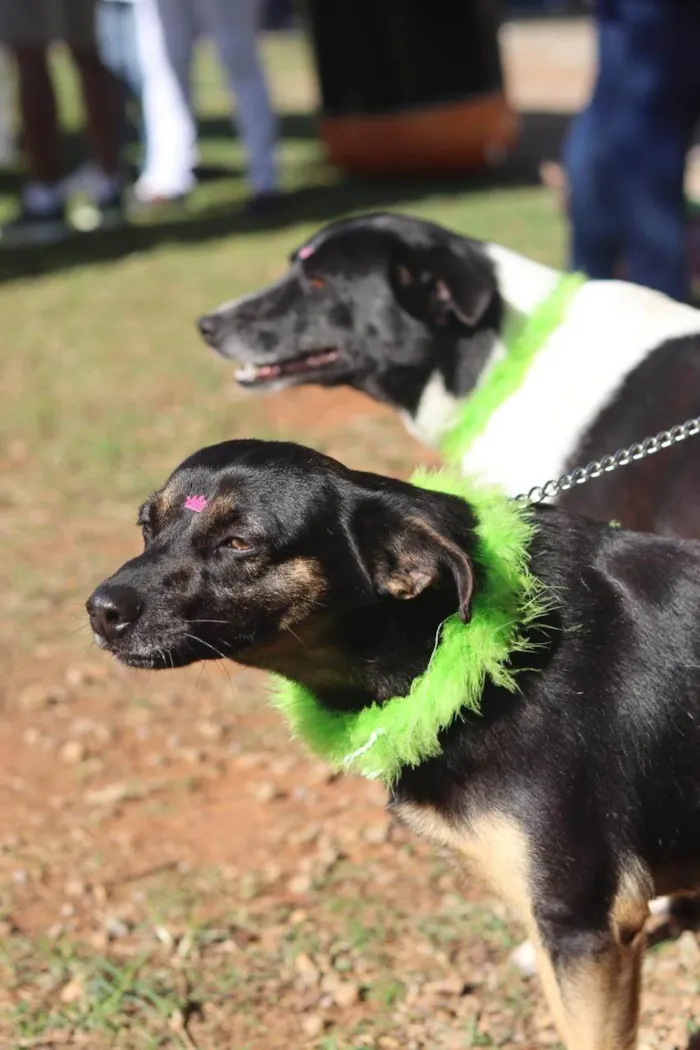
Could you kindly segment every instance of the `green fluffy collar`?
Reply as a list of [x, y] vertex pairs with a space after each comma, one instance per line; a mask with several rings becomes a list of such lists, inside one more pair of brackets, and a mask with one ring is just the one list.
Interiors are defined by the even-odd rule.
[[572, 298], [585, 281], [585, 277], [577, 274], [563, 276], [552, 292], [530, 315], [519, 330], [506, 335], [506, 355], [494, 367], [483, 383], [465, 399], [458, 411], [458, 417], [441, 441], [440, 448], [447, 461], [458, 466], [475, 439], [481, 434], [493, 412], [518, 389], [538, 351], [545, 345], [553, 332], [562, 324]]
[[511, 655], [528, 648], [524, 628], [542, 615], [547, 606], [542, 585], [528, 570], [528, 549], [535, 528], [527, 505], [506, 498], [500, 491], [475, 485], [467, 479], [442, 472], [417, 471], [411, 482], [425, 489], [455, 495], [467, 500], [475, 513], [477, 541], [473, 559], [482, 569], [484, 581], [473, 601], [471, 620], [465, 626], [456, 614], [445, 620], [427, 670], [414, 680], [407, 696], [376, 703], [357, 712], [334, 712], [324, 707], [313, 693], [297, 683], [275, 676], [274, 703], [286, 718], [294, 735], [300, 737], [309, 748], [337, 769], [351, 770], [390, 784], [397, 779], [403, 767], [415, 766], [441, 752], [439, 733], [464, 712], [479, 713], [482, 694], [487, 679], [513, 692], [516, 688], [515, 673], [507, 664]]

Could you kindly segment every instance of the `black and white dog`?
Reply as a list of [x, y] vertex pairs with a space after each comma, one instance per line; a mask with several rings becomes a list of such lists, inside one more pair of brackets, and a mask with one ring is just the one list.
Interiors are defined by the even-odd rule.
[[[700, 874], [700, 543], [618, 530], [543, 506], [532, 511], [536, 529], [529, 551], [530, 569], [556, 600], [531, 629], [533, 651], [510, 656], [521, 669], [516, 694], [486, 679], [478, 718], [465, 709], [440, 734], [441, 753], [403, 765], [393, 787], [392, 807], [411, 827], [481, 871], [517, 912], [530, 932], [551, 1011], [568, 1050], [634, 1050], [636, 1040], [644, 925], [652, 894], [698, 890]], [[351, 471], [325, 456], [289, 443], [232, 441], [205, 449], [188, 458], [140, 510], [145, 549], [99, 586], [86, 604], [97, 644], [131, 667], [159, 669], [221, 657], [277, 672], [312, 689], [323, 712], [356, 712], [408, 694], [412, 681], [428, 669], [443, 622], [459, 608], [464, 621], [487, 584], [476, 538], [478, 511], [461, 499], [372, 474]]]
[[[462, 401], [483, 384], [505, 353], [504, 330], [535, 311], [551, 295], [564, 275], [505, 248], [464, 238], [433, 224], [400, 215], [378, 214], [332, 223], [294, 252], [285, 277], [260, 291], [224, 305], [198, 321], [203, 336], [221, 355], [238, 361], [237, 382], [250, 389], [279, 390], [294, 384], [349, 385], [397, 408], [414, 434], [427, 444], [438, 445]], [[465, 472], [476, 473], [516, 495], [559, 474], [700, 414], [700, 312], [648, 289], [617, 281], [589, 281], [576, 290], [563, 319], [538, 352], [519, 387], [494, 412], [462, 461]], [[700, 538], [700, 439], [563, 495], [559, 506], [604, 521], [616, 519], [633, 529]]]

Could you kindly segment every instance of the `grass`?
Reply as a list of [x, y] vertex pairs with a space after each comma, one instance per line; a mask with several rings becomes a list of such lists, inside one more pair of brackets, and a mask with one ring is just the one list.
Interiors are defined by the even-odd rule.
[[[277, 1027], [267, 1043], [264, 1019], [268, 1010], [291, 1010], [299, 992], [296, 960], [301, 952], [317, 966], [324, 982], [328, 975], [359, 982], [362, 1010], [353, 1010], [345, 1021], [326, 1008], [328, 1032], [319, 1034], [318, 1047], [367, 1047], [399, 1030], [400, 1025], [419, 1022], [425, 1007], [406, 1002], [408, 986], [420, 989], [421, 983], [450, 974], [445, 958], [415, 928], [415, 906], [402, 893], [387, 912], [387, 900], [370, 901], [351, 877], [339, 882], [332, 893], [320, 895], [313, 914], [290, 920], [291, 909], [275, 902], [269, 892], [255, 902], [242, 902], [228, 913], [221, 914], [221, 886], [193, 874], [155, 877], [148, 898], [132, 907], [132, 919], [115, 940], [96, 950], [93, 935], [80, 939], [63, 934], [31, 938], [15, 932], [0, 943], [0, 1030], [11, 1035], [13, 1048], [83, 1046], [93, 1049], [155, 1050], [160, 1047], [227, 1046], [240, 1050], [249, 1045], [258, 1048], [283, 1045]], [[459, 1025], [466, 1027], [465, 1046], [492, 1045], [483, 1029], [473, 1001], [465, 998]], [[372, 939], [359, 939], [352, 915], [359, 906], [367, 913]], [[418, 908], [436, 922], [435, 903], [426, 898]], [[462, 925], [462, 937], [479, 936], [468, 923]], [[516, 1001], [509, 1008], [516, 1018], [523, 1007]], [[410, 947], [410, 954], [393, 949], [394, 942]], [[448, 909], [441, 919], [448, 924], [456, 918]], [[216, 918], [207, 920], [202, 915], [216, 910]], [[399, 964], [403, 979], [394, 975]], [[524, 982], [519, 980], [520, 999]]]

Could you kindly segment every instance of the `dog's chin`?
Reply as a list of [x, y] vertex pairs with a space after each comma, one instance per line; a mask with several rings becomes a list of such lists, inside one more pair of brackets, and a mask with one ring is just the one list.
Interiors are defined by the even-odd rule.
[[119, 662], [130, 668], [150, 670], [169, 670], [183, 667], [205, 660], [220, 659], [223, 655], [199, 645], [155, 645], [151, 646], [142, 644], [130, 647], [118, 643], [113, 645], [96, 639], [100, 648], [109, 653]]
[[241, 387], [248, 390], [275, 392], [297, 385], [314, 383], [330, 385], [341, 382], [348, 377], [348, 365], [341, 350], [330, 348], [299, 355], [289, 359], [258, 363], [248, 362], [238, 364], [234, 372], [234, 378]]

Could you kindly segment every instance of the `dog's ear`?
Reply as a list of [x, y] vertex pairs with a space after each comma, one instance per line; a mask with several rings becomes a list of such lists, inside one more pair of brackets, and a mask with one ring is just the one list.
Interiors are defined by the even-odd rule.
[[453, 586], [456, 593], [459, 614], [463, 622], [469, 622], [474, 584], [474, 572], [471, 560], [462, 548], [435, 522], [413, 514], [404, 515], [393, 512], [380, 516], [375, 513], [366, 511], [358, 516], [357, 536], [365, 565], [377, 594], [403, 600], [414, 599], [430, 587]]
[[432, 319], [437, 323], [445, 323], [451, 313], [465, 325], [473, 326], [482, 318], [493, 298], [496, 290], [496, 282], [493, 267], [489, 259], [479, 249], [459, 244], [442, 243], [425, 249], [415, 249], [396, 263], [396, 279], [399, 287], [421, 286], [427, 291], [427, 306]]
[[493, 298], [496, 288], [494, 273], [490, 261], [478, 251], [457, 252], [448, 245], [439, 245], [425, 254], [424, 267], [432, 277], [431, 304], [438, 316], [447, 308], [464, 324], [473, 326], [481, 319]]

